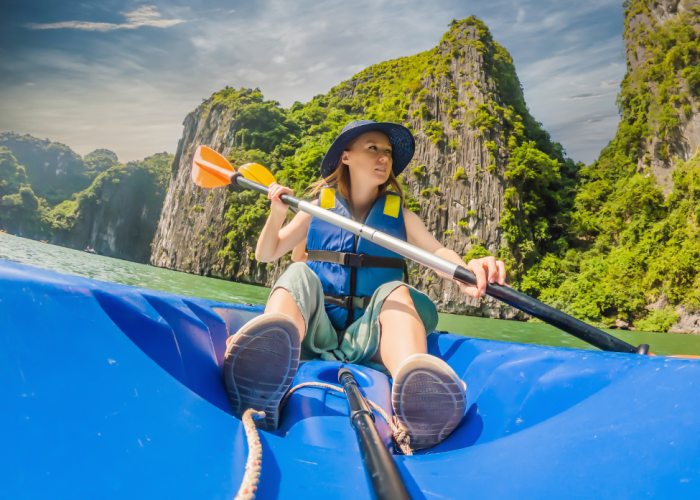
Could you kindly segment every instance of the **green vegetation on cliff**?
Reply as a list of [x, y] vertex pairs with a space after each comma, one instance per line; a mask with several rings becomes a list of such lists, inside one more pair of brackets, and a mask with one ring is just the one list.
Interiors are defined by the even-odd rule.
[[117, 157], [109, 150], [98, 150], [88, 155], [83, 159], [66, 145], [36, 138], [29, 135], [20, 135], [12, 133], [0, 133], [0, 147], [6, 147], [25, 169], [28, 183], [37, 197], [44, 198], [49, 206], [54, 206], [70, 198], [72, 194], [87, 189], [97, 175], [118, 162]]
[[[65, 201], [58, 205], [46, 215], [45, 220], [49, 223], [52, 233], [57, 235], [65, 231], [69, 231], [82, 221], [91, 221], [105, 206], [116, 212], [104, 215], [104, 222], [108, 223], [111, 219], [117, 219], [132, 208], [128, 203], [110, 204], [113, 197], [120, 196], [129, 200], [142, 210], [159, 209], [162, 204], [167, 188], [173, 156], [162, 152], [140, 161], [123, 164], [117, 163], [98, 175], [88, 188], [73, 195], [70, 200]], [[138, 232], [137, 228], [133, 228], [133, 232]]]
[[[637, 66], [628, 71], [622, 83], [618, 101], [622, 117], [622, 124], [616, 137], [622, 144], [617, 148], [622, 155], [619, 160], [623, 169], [627, 167], [630, 159], [636, 165], [638, 159], [642, 159], [648, 167], [650, 160], [648, 151], [642, 157], [639, 151], [641, 141], [655, 135], [661, 142], [657, 152], [660, 158], [666, 160], [678, 152], [674, 151], [673, 144], [678, 138], [679, 123], [693, 114], [692, 99], [700, 96], [700, 43], [696, 26], [700, 20], [698, 8], [683, 12], [678, 11], [676, 16], [663, 23], [657, 21], [649, 10], [656, 5], [645, 0], [626, 0], [625, 5], [625, 24], [624, 37], [633, 42], [627, 48], [640, 60]], [[639, 22], [640, 18], [649, 22]], [[676, 1], [676, 9], [680, 2]]]
[[5, 146], [0, 146], [0, 227], [13, 234], [23, 232], [31, 234], [39, 234], [43, 232], [44, 226], [40, 216], [47, 210], [46, 201], [36, 197], [29, 183], [25, 168], [19, 164], [11, 152]]
[[[602, 152], [597, 161], [579, 172], [581, 182], [577, 192], [568, 241], [574, 248], [548, 255], [528, 272], [520, 286], [523, 291], [593, 324], [610, 327], [620, 320], [633, 323], [636, 328], [651, 331], [666, 331], [679, 319], [674, 306], [681, 305], [690, 311], [700, 307], [700, 240], [697, 233], [700, 220], [700, 157], [698, 153], [688, 162], [674, 156], [680, 123], [698, 110], [690, 108], [700, 94], [700, 41], [695, 27], [700, 23], [698, 10], [681, 13], [661, 24], [654, 19], [645, 0], [633, 0], [626, 3], [625, 35], [631, 43], [632, 51], [641, 56], [638, 65], [629, 64], [618, 99], [621, 120], [616, 136]], [[666, 197], [650, 169], [651, 156], [655, 153], [660, 160], [673, 159], [672, 188]], [[649, 151], [649, 144], [658, 143], [656, 151]]]

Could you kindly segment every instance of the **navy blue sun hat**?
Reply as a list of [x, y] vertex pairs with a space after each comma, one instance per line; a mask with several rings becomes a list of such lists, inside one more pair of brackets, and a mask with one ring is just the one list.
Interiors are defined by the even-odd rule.
[[348, 123], [335, 140], [324, 157], [321, 168], [321, 174], [325, 179], [337, 169], [339, 160], [348, 144], [364, 133], [372, 131], [380, 131], [387, 135], [392, 146], [392, 169], [396, 177], [405, 169], [413, 157], [415, 150], [415, 141], [413, 136], [407, 128], [398, 124], [386, 122], [376, 122], [369, 120], [362, 120]]

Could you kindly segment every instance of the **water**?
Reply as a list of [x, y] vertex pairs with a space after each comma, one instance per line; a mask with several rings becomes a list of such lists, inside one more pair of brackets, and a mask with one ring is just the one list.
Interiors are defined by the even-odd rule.
[[[192, 275], [83, 252], [0, 233], [0, 258], [54, 271], [110, 282], [213, 300], [236, 303], [265, 304], [270, 289], [228, 281]], [[586, 349], [596, 349], [591, 346], [549, 325], [489, 319], [456, 315], [440, 314], [438, 329], [462, 335], [504, 341]], [[612, 334], [633, 345], [650, 344], [652, 352], [663, 355], [678, 354], [700, 355], [700, 336], [676, 334], [609, 330]]]

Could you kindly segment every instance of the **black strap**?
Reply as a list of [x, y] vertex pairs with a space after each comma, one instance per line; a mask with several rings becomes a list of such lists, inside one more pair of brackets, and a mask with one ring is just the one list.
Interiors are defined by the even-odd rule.
[[372, 296], [366, 296], [360, 297], [356, 296], [338, 295], [324, 293], [324, 302], [328, 304], [337, 306], [348, 310], [359, 309], [366, 309], [368, 306]]
[[307, 250], [308, 256], [306, 260], [333, 263], [345, 266], [359, 268], [378, 268], [405, 269], [406, 263], [403, 258], [385, 257], [345, 252], [339, 252], [323, 250]]
[[[357, 267], [350, 267], [350, 285], [349, 296], [356, 296], [357, 272]], [[353, 309], [347, 309], [345, 328], [346, 331], [354, 321], [355, 314]], [[359, 239], [359, 235], [353, 235], [353, 253], [356, 253]], [[342, 337], [343, 335], [339, 333], [339, 339], [338, 346], [340, 347], [342, 344]], [[351, 301], [350, 305], [353, 305]]]

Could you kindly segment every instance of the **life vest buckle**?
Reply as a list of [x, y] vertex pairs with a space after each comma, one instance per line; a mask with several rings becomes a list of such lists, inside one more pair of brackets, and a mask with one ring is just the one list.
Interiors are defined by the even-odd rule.
[[350, 304], [352, 309], [365, 309], [368, 307], [371, 296], [368, 297], [364, 296], [360, 297], [356, 296], [351, 296]]
[[364, 255], [355, 253], [345, 253], [343, 260], [343, 265], [353, 267], [360, 268], [364, 267]]

